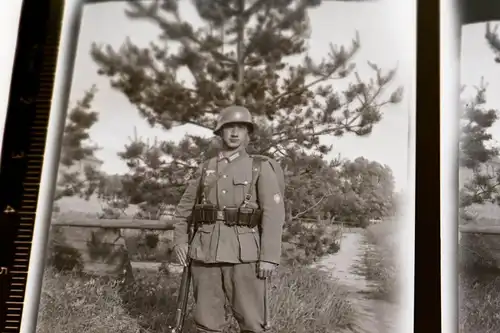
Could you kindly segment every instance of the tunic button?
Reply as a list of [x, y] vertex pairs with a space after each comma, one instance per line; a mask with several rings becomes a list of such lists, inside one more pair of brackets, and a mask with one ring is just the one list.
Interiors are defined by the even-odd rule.
[[248, 183], [248, 181], [244, 181], [244, 184], [247, 185]]
[[226, 190], [222, 190], [222, 192], [224, 195], [227, 191]]
[[227, 175], [223, 175], [223, 178], [227, 178], [228, 176]]

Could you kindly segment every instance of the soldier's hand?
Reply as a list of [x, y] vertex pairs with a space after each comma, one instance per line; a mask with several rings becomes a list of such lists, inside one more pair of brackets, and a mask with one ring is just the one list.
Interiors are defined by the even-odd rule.
[[178, 245], [174, 247], [174, 251], [176, 255], [178, 261], [181, 265], [186, 266], [187, 264], [187, 259], [188, 245], [186, 244], [182, 245]]
[[272, 263], [260, 261], [258, 267], [258, 277], [262, 279], [265, 279], [271, 277], [277, 265], [276, 265]]

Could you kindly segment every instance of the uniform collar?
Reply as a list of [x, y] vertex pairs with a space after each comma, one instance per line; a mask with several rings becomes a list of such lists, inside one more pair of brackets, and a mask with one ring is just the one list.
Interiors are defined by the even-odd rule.
[[228, 156], [224, 156], [223, 151], [219, 152], [218, 157], [218, 161], [221, 161], [225, 159], [229, 162], [232, 162], [236, 160], [241, 157], [247, 156], [248, 154], [245, 149], [241, 149], [243, 150], [239, 150]]

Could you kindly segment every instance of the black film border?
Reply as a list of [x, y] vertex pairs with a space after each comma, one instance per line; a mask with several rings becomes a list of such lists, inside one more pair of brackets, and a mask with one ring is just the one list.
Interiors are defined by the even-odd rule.
[[16, 49], [3, 140], [0, 168], [0, 210], [1, 217], [0, 250], [0, 318], [2, 332], [19, 332], [23, 307], [25, 300], [25, 291], [40, 183], [52, 97], [64, 6], [64, 0], [39, 0], [35, 1], [25, 0], [22, 5]]

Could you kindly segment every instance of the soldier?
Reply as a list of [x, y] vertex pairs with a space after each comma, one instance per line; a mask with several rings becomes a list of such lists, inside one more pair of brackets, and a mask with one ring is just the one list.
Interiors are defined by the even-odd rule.
[[[193, 289], [196, 306], [194, 318], [198, 332], [222, 332], [228, 323], [225, 305], [229, 303], [235, 318], [239, 324], [241, 332], [256, 333], [264, 331], [265, 301], [265, 279], [269, 278], [280, 262], [282, 229], [285, 213], [284, 204], [278, 180], [269, 160], [249, 155], [246, 150], [250, 134], [255, 130], [250, 113], [245, 107], [231, 106], [221, 111], [214, 133], [222, 138], [223, 146], [218, 156], [207, 160], [199, 169], [195, 180], [189, 184], [177, 208], [177, 217], [180, 221], [175, 225], [174, 238], [174, 250], [181, 264], [186, 265], [188, 255], [191, 260], [191, 270], [193, 278]], [[188, 248], [188, 220], [194, 220], [197, 226], [195, 234]]]

